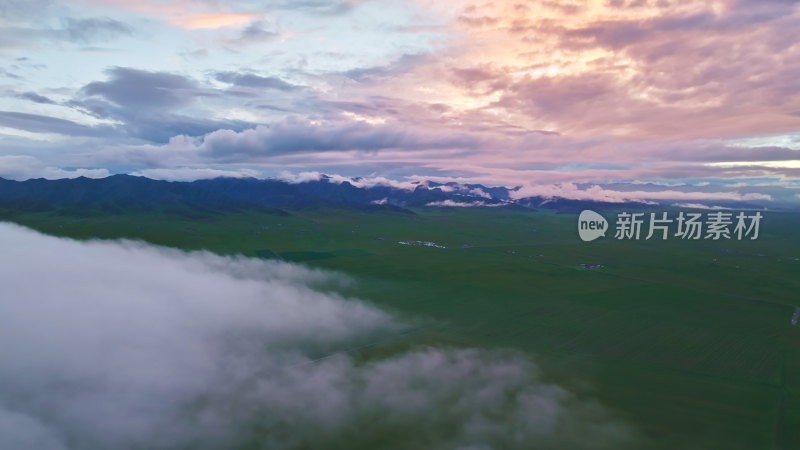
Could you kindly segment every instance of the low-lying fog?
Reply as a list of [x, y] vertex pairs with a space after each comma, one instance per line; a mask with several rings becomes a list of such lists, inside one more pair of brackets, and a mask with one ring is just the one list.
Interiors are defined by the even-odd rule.
[[130, 241], [77, 241], [43, 235], [15, 225], [0, 223], [0, 449], [35, 449], [310, 448], [575, 448], [616, 447], [632, 440], [633, 431], [593, 401], [580, 399], [557, 385], [541, 382], [536, 366], [527, 358], [498, 351], [428, 348], [365, 363], [354, 363], [345, 350], [387, 338], [403, 330], [403, 323], [373, 305], [331, 293], [344, 276], [279, 262], [218, 256], [207, 252], [183, 252]]

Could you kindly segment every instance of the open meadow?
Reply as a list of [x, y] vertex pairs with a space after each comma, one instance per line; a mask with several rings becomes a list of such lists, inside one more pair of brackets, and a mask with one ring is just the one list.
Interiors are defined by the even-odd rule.
[[590, 243], [578, 240], [576, 214], [560, 214], [516, 208], [422, 208], [412, 214], [388, 211], [368, 212], [344, 209], [291, 210], [288, 216], [258, 212], [211, 215], [201, 219], [158, 213], [74, 216], [51, 213], [14, 214], [4, 218], [50, 234], [78, 238], [128, 238], [176, 248], [290, 261], [347, 274], [355, 281], [339, 289], [345, 295], [361, 298], [405, 317], [414, 329], [394, 339], [351, 350], [357, 358], [370, 359], [432, 344], [513, 349], [530, 355], [541, 365], [545, 377], [604, 404], [642, 433], [652, 448], [715, 449], [800, 448], [800, 324], [792, 325], [792, 317], [800, 303], [800, 213], [766, 212], [759, 240], [683, 241], [679, 239], [619, 241], [609, 236]]

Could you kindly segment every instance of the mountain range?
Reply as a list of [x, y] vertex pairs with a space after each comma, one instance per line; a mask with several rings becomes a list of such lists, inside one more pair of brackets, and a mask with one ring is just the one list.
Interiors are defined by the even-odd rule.
[[[0, 179], [0, 211], [5, 215], [22, 212], [52, 212], [68, 215], [114, 214], [139, 211], [158, 211], [194, 217], [201, 217], [213, 214], [254, 209], [275, 214], [289, 214], [286, 210], [327, 207], [350, 208], [371, 211], [394, 211], [399, 213], [414, 214], [412, 208], [431, 206], [445, 207], [470, 206], [547, 209], [562, 212], [575, 212], [585, 209], [598, 209], [627, 207], [642, 208], [644, 203], [609, 203], [561, 198], [537, 197], [515, 198], [515, 188], [491, 187], [475, 184], [420, 182], [412, 189], [381, 184], [359, 187], [348, 181], [335, 181], [324, 175], [319, 179], [301, 182], [291, 182], [278, 179], [220, 178], [183, 182], [173, 182], [128, 175], [114, 175], [102, 179], [80, 178], [55, 180], [35, 179], [20, 181]], [[739, 202], [731, 202], [731, 207], [744, 208], [758, 208], [758, 206]]]

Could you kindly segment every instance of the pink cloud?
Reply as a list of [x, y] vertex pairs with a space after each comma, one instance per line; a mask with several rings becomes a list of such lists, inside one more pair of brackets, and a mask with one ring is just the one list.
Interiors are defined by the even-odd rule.
[[183, 28], [194, 29], [211, 29], [245, 25], [256, 18], [257, 14], [249, 12], [241, 12], [237, 13], [225, 12], [206, 12], [179, 16], [171, 19], [172, 23]]
[[186, 29], [212, 29], [245, 25], [258, 18], [259, 14], [250, 11], [238, 12], [230, 11], [223, 8], [217, 2], [200, 0], [168, 0], [164, 1], [150, 0], [133, 1], [117, 0], [86, 0], [90, 3], [106, 6], [110, 6], [130, 11], [151, 15], [167, 21], [176, 26]]
[[[381, 92], [402, 92], [409, 103], [428, 103], [440, 114], [425, 119], [474, 128], [504, 122], [523, 129], [551, 130], [575, 137], [600, 136], [643, 139], [692, 139], [724, 138], [794, 131], [800, 126], [800, 98], [793, 94], [800, 91], [800, 53], [790, 31], [800, 26], [800, 15], [790, 2], [649, 2], [641, 7], [621, 7], [612, 2], [600, 4], [538, 2], [519, 7], [516, 0], [508, 0], [476, 5], [466, 1], [448, 2], [448, 7], [430, 2], [420, 1], [436, 15], [449, 21], [453, 37], [438, 57], [421, 60], [411, 70], [382, 78]], [[359, 84], [353, 94], [367, 94]]]

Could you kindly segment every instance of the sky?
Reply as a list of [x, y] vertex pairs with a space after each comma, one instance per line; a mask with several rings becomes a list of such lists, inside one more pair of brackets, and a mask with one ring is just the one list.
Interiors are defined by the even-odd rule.
[[12, 179], [77, 177], [128, 173], [169, 180], [188, 180], [218, 176], [295, 177], [318, 173], [391, 180], [400, 184], [413, 180], [456, 181], [522, 187], [527, 194], [615, 200], [635, 191], [639, 197], [699, 202], [746, 200], [769, 206], [800, 203], [800, 12], [795, 0], [568, 0], [564, 1], [300, 0], [246, 1], [184, 0], [81, 0], [62, 2], [43, 0], [1, 0], [0, 11], [0, 176]]

